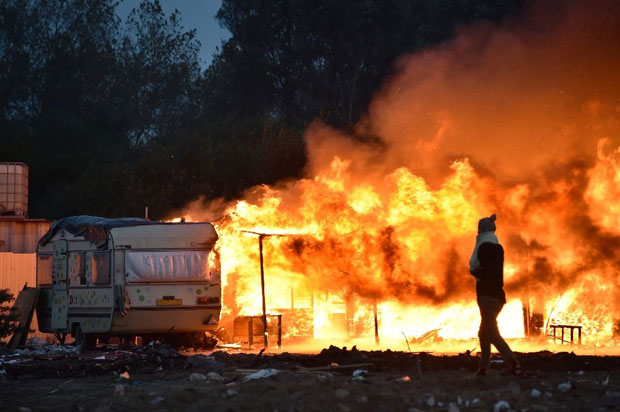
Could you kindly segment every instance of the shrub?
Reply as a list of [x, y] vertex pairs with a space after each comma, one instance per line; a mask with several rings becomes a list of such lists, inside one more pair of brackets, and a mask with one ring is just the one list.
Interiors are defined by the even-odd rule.
[[8, 289], [0, 289], [0, 339], [10, 336], [18, 329], [17, 321], [18, 317], [16, 313], [11, 311], [11, 307], [10, 303], [14, 300], [14, 296], [10, 293]]

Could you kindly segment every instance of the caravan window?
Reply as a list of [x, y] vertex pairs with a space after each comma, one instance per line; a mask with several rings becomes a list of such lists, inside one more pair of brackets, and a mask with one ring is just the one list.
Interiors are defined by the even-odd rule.
[[75, 257], [76, 267], [76, 273], [79, 279], [79, 284], [81, 285], [85, 285], [87, 284], [85, 271], [85, 264], [84, 253], [77, 253]]
[[110, 285], [110, 254], [107, 252], [96, 252], [92, 254], [91, 271], [92, 269], [92, 283], [96, 285]]
[[38, 255], [37, 260], [37, 277], [39, 285], [52, 285], [52, 266], [53, 260], [51, 255]]
[[128, 282], [172, 282], [195, 281], [209, 281], [209, 269], [208, 260], [209, 252], [205, 250], [197, 250], [195, 251], [127, 251], [125, 257], [125, 262]]
[[68, 260], [69, 264], [69, 274], [70, 284], [73, 286], [82, 285], [86, 285], [85, 263], [84, 254], [83, 252], [70, 252]]

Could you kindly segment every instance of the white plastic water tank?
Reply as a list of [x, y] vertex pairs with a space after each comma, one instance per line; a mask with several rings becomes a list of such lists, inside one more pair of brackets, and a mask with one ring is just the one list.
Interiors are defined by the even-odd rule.
[[5, 162], [0, 164], [0, 215], [26, 216], [28, 209], [28, 165], [18, 162]]

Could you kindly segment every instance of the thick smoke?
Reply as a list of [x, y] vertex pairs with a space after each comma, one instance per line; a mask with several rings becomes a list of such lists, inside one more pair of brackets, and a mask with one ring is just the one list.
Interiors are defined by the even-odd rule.
[[[478, 172], [485, 171], [504, 182], [531, 178], [533, 173], [557, 161], [566, 161], [576, 156], [594, 160], [597, 140], [606, 137], [618, 140], [620, 84], [617, 80], [620, 69], [620, 2], [595, 0], [576, 2], [540, 2], [535, 4], [524, 18], [497, 24], [484, 23], [465, 28], [451, 41], [441, 47], [411, 56], [403, 56], [397, 64], [396, 74], [377, 95], [359, 129], [378, 136], [385, 144], [379, 164], [371, 154], [365, 153], [364, 160], [388, 172], [403, 165], [434, 184], [447, 175], [450, 160], [468, 157]], [[347, 146], [337, 134], [328, 145], [325, 128], [316, 128], [308, 132], [311, 173], [324, 169], [335, 153], [360, 152], [359, 147]]]

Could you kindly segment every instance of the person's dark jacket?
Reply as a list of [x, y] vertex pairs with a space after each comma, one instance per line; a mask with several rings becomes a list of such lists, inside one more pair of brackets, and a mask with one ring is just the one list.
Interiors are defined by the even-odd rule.
[[502, 303], [506, 303], [505, 294], [503, 288], [503, 273], [504, 251], [501, 245], [493, 243], [482, 243], [478, 249], [478, 259], [480, 263], [480, 267], [474, 274], [479, 280], [476, 285], [477, 297], [483, 296], [490, 297], [498, 300]]

